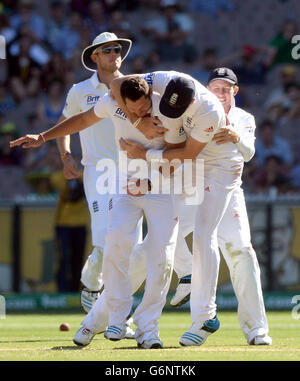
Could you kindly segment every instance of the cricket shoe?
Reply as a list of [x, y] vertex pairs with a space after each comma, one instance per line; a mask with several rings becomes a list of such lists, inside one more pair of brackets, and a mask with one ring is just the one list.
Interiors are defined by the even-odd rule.
[[173, 297], [170, 302], [171, 306], [176, 307], [178, 307], [186, 303], [190, 300], [191, 286], [191, 275], [187, 275], [187, 276], [180, 278], [176, 291], [175, 295]]
[[118, 341], [124, 339], [126, 336], [127, 327], [129, 327], [125, 324], [121, 324], [123, 325], [114, 325], [108, 326], [107, 330], [104, 333], [104, 337], [112, 341]]
[[84, 287], [83, 287], [81, 291], [81, 305], [84, 311], [87, 313], [91, 310], [96, 301], [100, 295], [100, 291], [92, 291]]
[[76, 345], [81, 346], [86, 346], [90, 344], [92, 340], [96, 333], [93, 332], [87, 328], [83, 326], [77, 331], [73, 339], [73, 341]]
[[163, 344], [161, 340], [157, 337], [153, 337], [143, 341], [142, 343], [138, 343], [138, 348], [147, 349], [159, 349], [163, 348]]
[[128, 339], [135, 339], [135, 332], [130, 326], [131, 322], [132, 324], [133, 319], [131, 318], [129, 318], [126, 322], [126, 329], [125, 338]]
[[259, 335], [255, 337], [251, 340], [249, 344], [252, 345], [272, 345], [272, 338], [266, 334], [262, 335]]
[[220, 323], [216, 315], [214, 318], [206, 321], [204, 323], [200, 328], [198, 324], [194, 323], [193, 323], [189, 330], [184, 333], [181, 337], [179, 343], [183, 346], [200, 346], [206, 341], [207, 337], [218, 330], [220, 326]]

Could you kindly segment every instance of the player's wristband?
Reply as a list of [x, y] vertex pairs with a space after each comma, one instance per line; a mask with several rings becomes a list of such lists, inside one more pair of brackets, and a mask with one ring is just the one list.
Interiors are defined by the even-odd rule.
[[65, 152], [65, 153], [61, 155], [61, 159], [63, 163], [64, 161], [68, 155], [71, 155], [71, 152]]
[[140, 123], [142, 119], [141, 117], [139, 118], [132, 124], [134, 128], [138, 128], [137, 127]]
[[46, 141], [46, 140], [42, 133], [39, 134], [39, 135], [41, 138], [44, 144]]
[[162, 161], [163, 159], [163, 150], [160, 150], [150, 149], [146, 151], [146, 159], [147, 161], [156, 160]]

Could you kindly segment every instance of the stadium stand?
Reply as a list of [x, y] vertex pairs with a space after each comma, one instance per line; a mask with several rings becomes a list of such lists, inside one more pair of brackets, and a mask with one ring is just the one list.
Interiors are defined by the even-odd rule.
[[[0, 126], [8, 122], [14, 123], [21, 134], [39, 132], [53, 124], [56, 116], [55, 112], [45, 112], [43, 116], [42, 106], [51, 98], [51, 85], [56, 78], [62, 85], [64, 94], [73, 83], [88, 77], [90, 73], [83, 69], [80, 60], [81, 51], [99, 32], [108, 29], [116, 33], [133, 39], [134, 43], [132, 51], [122, 68], [122, 72], [161, 70], [177, 70], [193, 74], [206, 72], [201, 57], [207, 49], [216, 51], [216, 63], [236, 68], [241, 63], [248, 67], [248, 63], [242, 62], [245, 49], [252, 54], [254, 66], [269, 61], [260, 83], [254, 69], [247, 83], [241, 83], [241, 95], [238, 99], [239, 104], [255, 115], [258, 127], [263, 119], [270, 116], [270, 110], [265, 105], [266, 101], [281, 84], [281, 71], [288, 63], [299, 76], [300, 59], [280, 62], [271, 47], [275, 38], [284, 38], [290, 33], [300, 34], [298, 22], [300, 15], [300, 8], [297, 0], [210, 1], [207, 8], [207, 2], [200, 0], [137, 0], [133, 1], [103, 0], [75, 0], [47, 1], [23, 0], [13, 1], [7, 0], [1, 2], [0, 13], [0, 32], [7, 40], [7, 59], [0, 62]], [[300, 122], [300, 113], [291, 115], [291, 107], [285, 103], [273, 119], [275, 131], [290, 143], [295, 159], [291, 169], [291, 174], [299, 166]], [[6, 179], [1, 188], [0, 197], [13, 198], [22, 192], [28, 195], [29, 189], [25, 179], [28, 169], [25, 164], [26, 158], [16, 166], [12, 167], [0, 162], [1, 177]], [[168, 59], [176, 50], [172, 48], [172, 39], [184, 35], [184, 45], [180, 60]], [[163, 43], [154, 32], [149, 33], [152, 26], [165, 35]], [[247, 187], [247, 177], [244, 189], [251, 189], [252, 194], [261, 192], [261, 188]], [[293, 110], [300, 108], [300, 99], [296, 97], [293, 100]], [[300, 192], [299, 186], [291, 191]], [[81, 149], [76, 142], [78, 155]], [[171, 35], [167, 25], [171, 25]], [[286, 37], [286, 45], [291, 42]], [[259, 165], [256, 170], [261, 172]], [[282, 92], [286, 91], [283, 85]], [[66, 46], [65, 50], [60, 46]]]

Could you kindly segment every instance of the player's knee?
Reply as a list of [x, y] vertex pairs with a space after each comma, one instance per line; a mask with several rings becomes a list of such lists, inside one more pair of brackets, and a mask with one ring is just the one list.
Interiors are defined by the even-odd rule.
[[132, 250], [135, 242], [135, 235], [134, 233], [126, 232], [123, 230], [116, 229], [112, 229], [106, 234], [105, 245], [106, 245], [110, 247], [113, 246], [118, 246], [125, 250], [126, 252]]

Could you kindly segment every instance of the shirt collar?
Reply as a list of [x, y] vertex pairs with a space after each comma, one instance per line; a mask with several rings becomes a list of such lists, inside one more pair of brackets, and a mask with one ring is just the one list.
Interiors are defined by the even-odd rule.
[[106, 86], [104, 83], [100, 82], [98, 78], [97, 71], [92, 75], [92, 77], [90, 79], [91, 82], [93, 87], [96, 89], [102, 86], [103, 86], [107, 87]]

